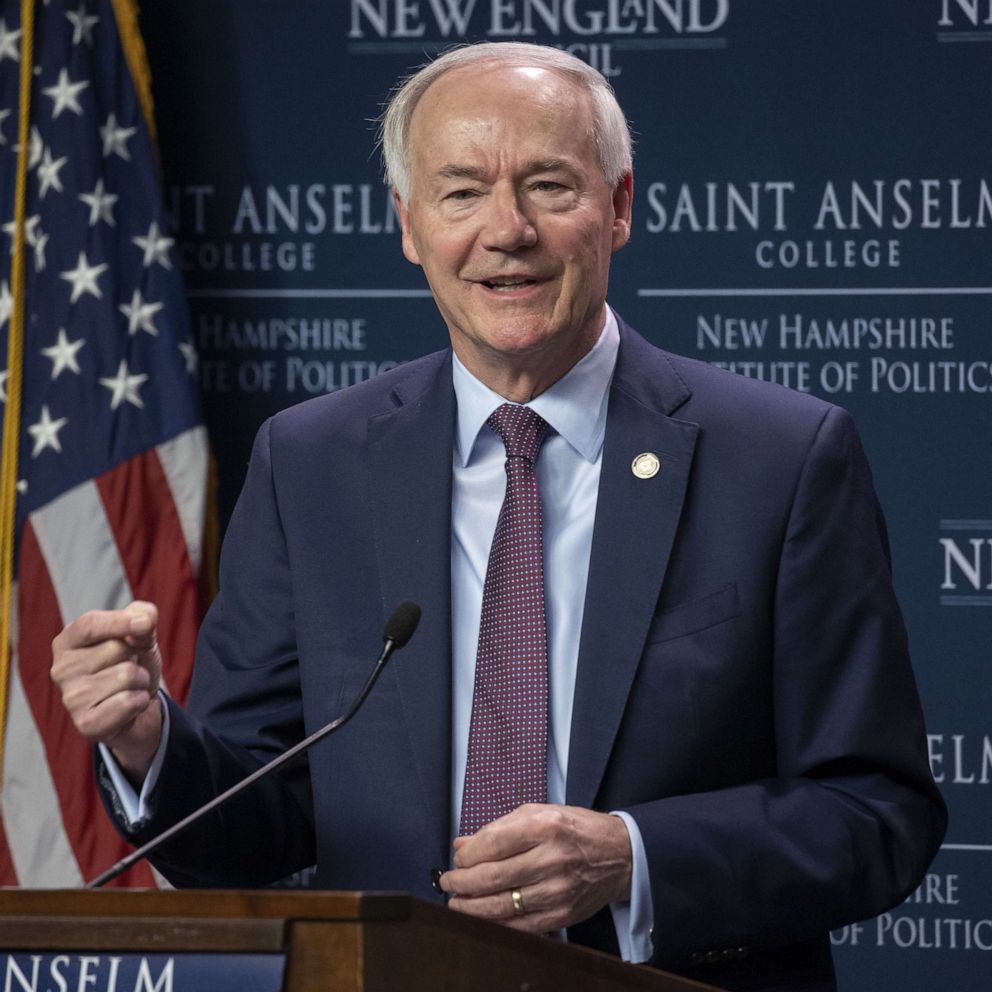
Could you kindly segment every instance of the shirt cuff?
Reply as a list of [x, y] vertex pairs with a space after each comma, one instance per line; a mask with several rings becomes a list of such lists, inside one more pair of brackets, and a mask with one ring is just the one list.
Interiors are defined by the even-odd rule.
[[652, 953], [653, 910], [647, 860], [642, 837], [637, 823], [629, 814], [619, 811], [611, 811], [611, 815], [619, 817], [627, 827], [632, 854], [631, 892], [629, 901], [609, 904], [622, 958], [626, 962], [639, 963], [650, 961]]
[[130, 783], [114, 758], [110, 749], [102, 743], [98, 744], [100, 754], [120, 803], [120, 807], [126, 819], [125, 827], [131, 832], [142, 827], [150, 816], [149, 798], [157, 782], [164, 760], [170, 729], [170, 719], [169, 710], [164, 693], [160, 689], [158, 693], [163, 715], [162, 733], [160, 743], [148, 772], [145, 777], [139, 795]]

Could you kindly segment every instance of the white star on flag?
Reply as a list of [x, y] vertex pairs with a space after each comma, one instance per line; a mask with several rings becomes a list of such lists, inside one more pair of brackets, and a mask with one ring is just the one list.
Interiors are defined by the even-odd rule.
[[6, 27], [5, 19], [0, 19], [0, 63], [7, 57], [11, 58], [15, 62], [20, 62], [19, 51], [17, 44], [21, 35], [21, 30], [12, 31], [8, 31]]
[[8, 143], [2, 129], [3, 121], [10, 115], [11, 111], [10, 109], [0, 110], [0, 145], [4, 145]]
[[[43, 143], [41, 135], [37, 127], [33, 125], [30, 130], [29, 141], [29, 145], [28, 166], [29, 170], [35, 168], [42, 159]], [[19, 154], [22, 145], [18, 142], [13, 145], [13, 150]]]
[[79, 339], [70, 343], [64, 327], [58, 331], [58, 339], [55, 345], [41, 349], [41, 353], [52, 360], [53, 366], [51, 380], [56, 380], [63, 370], [67, 369], [77, 374], [82, 374], [76, 356], [81, 347], [85, 344], [85, 339]]
[[138, 393], [138, 389], [149, 377], [145, 374], [129, 374], [126, 360], [121, 359], [116, 377], [99, 378], [99, 383], [112, 391], [111, 410], [115, 410], [125, 401], [143, 409], [144, 405]]
[[[33, 215], [26, 219], [24, 234], [25, 242], [28, 246], [35, 247], [38, 239], [38, 229], [40, 222], [40, 215]], [[10, 254], [13, 255], [14, 249], [14, 237], [16, 222], [12, 221], [3, 225], [2, 229], [11, 239], [11, 245]]]
[[46, 233], [42, 232], [37, 237], [34, 245], [35, 265], [35, 272], [41, 272], [46, 268], [45, 249], [50, 236]]
[[40, 227], [40, 215], [36, 214], [27, 218], [25, 224], [25, 242], [30, 246], [35, 246], [39, 237]]
[[129, 162], [130, 156], [125, 142], [136, 132], [135, 128], [123, 128], [118, 126], [115, 114], [111, 113], [105, 125], [98, 129], [103, 143], [103, 158], [115, 153]]
[[[33, 125], [30, 130], [28, 165], [29, 169], [35, 168], [41, 160], [42, 156], [43, 143], [41, 134], [37, 126]], [[20, 150], [20, 144], [14, 147], [19, 152]]]
[[61, 454], [61, 446], [57, 433], [68, 423], [68, 419], [64, 417], [52, 421], [47, 404], [43, 405], [39, 421], [35, 424], [28, 426], [27, 430], [34, 439], [34, 447], [32, 453], [32, 458], [37, 458], [40, 453], [47, 448], [51, 448]]
[[99, 16], [87, 16], [84, 5], [74, 12], [66, 11], [65, 16], [72, 24], [74, 29], [72, 43], [77, 46], [82, 40], [90, 47], [92, 43], [92, 29], [99, 21]]
[[8, 320], [12, 312], [13, 306], [13, 299], [10, 291], [8, 282], [4, 279], [0, 285], [0, 329], [3, 325]]
[[54, 86], [43, 88], [42, 92], [52, 98], [54, 102], [52, 114], [54, 119], [58, 118], [64, 109], [68, 109], [79, 115], [83, 113], [82, 108], [78, 101], [78, 94], [90, 84], [88, 80], [84, 80], [74, 83], [70, 82], [67, 69], [63, 68], [59, 74], [58, 83]]
[[6, 403], [7, 398], [5, 385], [7, 380], [9, 377], [9, 370], [0, 371], [0, 402]]
[[152, 318], [163, 306], [162, 302], [146, 303], [142, 298], [140, 290], [136, 289], [133, 294], [130, 304], [121, 304], [118, 308], [128, 319], [128, 332], [132, 337], [140, 330], [146, 331], [153, 336], [157, 336], [158, 331], [153, 322]]
[[143, 250], [143, 267], [149, 267], [157, 262], [167, 269], [171, 269], [171, 263], [167, 254], [174, 243], [174, 239], [162, 236], [157, 223], [153, 221], [146, 236], [136, 236], [131, 240]]
[[54, 188], [58, 192], [63, 192], [63, 186], [58, 174], [69, 159], [65, 156], [53, 161], [50, 149], [46, 148], [43, 154], [43, 159], [38, 169], [38, 175], [40, 183], [39, 197], [43, 199], [50, 188]]
[[109, 267], [106, 263], [90, 266], [84, 252], [80, 252], [76, 269], [61, 272], [61, 277], [72, 283], [71, 303], [75, 303], [83, 293], [88, 293], [98, 298], [102, 298], [102, 293], [97, 283], [97, 278]]
[[116, 226], [112, 211], [113, 206], [119, 198], [116, 194], [106, 194], [102, 176], [98, 180], [92, 193], [79, 194], [79, 199], [90, 207], [89, 226], [95, 226], [101, 219], [111, 226]]
[[192, 342], [181, 342], [177, 345], [185, 360], [187, 372], [192, 375], [196, 374], [198, 362], [198, 356], [195, 348]]

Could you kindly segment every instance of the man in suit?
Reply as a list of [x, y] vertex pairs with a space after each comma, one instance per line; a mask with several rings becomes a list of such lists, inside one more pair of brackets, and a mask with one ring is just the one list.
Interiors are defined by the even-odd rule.
[[[580, 62], [556, 50], [514, 44], [471, 46], [439, 58], [395, 94], [383, 127], [388, 172], [397, 199], [406, 258], [423, 268], [449, 332], [452, 347], [345, 391], [283, 411], [261, 428], [222, 557], [221, 592], [202, 629], [189, 714], [160, 694], [153, 605], [81, 617], [56, 640], [53, 674], [78, 727], [101, 746], [100, 777], [112, 812], [134, 840], [143, 840], [342, 711], [364, 681], [384, 616], [404, 597], [423, 605], [423, 625], [354, 721], [289, 774], [262, 786], [163, 851], [157, 863], [179, 885], [262, 885], [315, 861], [322, 887], [403, 889], [536, 934], [568, 927], [569, 938], [733, 988], [833, 988], [827, 930], [890, 908], [916, 886], [942, 838], [945, 812], [928, 770], [922, 720], [890, 577], [885, 533], [861, 446], [847, 414], [811, 397], [734, 376], [651, 347], [605, 306], [610, 257], [629, 239], [632, 191], [629, 132], [605, 80]], [[538, 517], [538, 575], [499, 599], [503, 559], [534, 554], [533, 515], [509, 501], [516, 485]], [[534, 624], [541, 628], [537, 668], [498, 668], [518, 662], [505, 624]], [[506, 731], [482, 728], [483, 699], [506, 691], [507, 710], [536, 705]], [[512, 451], [503, 414], [540, 434], [528, 455]], [[515, 749], [502, 795], [486, 764]], [[471, 824], [473, 811], [493, 801], [499, 813]], [[440, 895], [431, 888], [432, 867], [444, 866]]]

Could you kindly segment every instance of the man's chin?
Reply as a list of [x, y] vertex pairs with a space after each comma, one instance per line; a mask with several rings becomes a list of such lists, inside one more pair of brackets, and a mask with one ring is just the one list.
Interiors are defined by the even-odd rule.
[[555, 328], [547, 319], [525, 318], [500, 322], [499, 326], [482, 328], [474, 337], [474, 341], [479, 347], [495, 357], [501, 357], [506, 360], [521, 359], [542, 354], [557, 343], [560, 337]]

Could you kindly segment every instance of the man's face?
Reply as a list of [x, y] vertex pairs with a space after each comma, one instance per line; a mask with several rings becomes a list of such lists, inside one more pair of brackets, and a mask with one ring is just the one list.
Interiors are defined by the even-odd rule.
[[422, 266], [449, 331], [455, 352], [472, 372], [495, 388], [502, 371], [530, 378], [534, 395], [553, 383], [592, 347], [601, 329], [611, 253], [628, 241], [630, 226], [630, 179], [611, 189], [603, 176], [592, 133], [593, 115], [586, 91], [564, 77], [542, 68], [484, 66], [456, 69], [439, 78], [422, 96], [413, 115], [409, 137], [411, 189], [407, 204], [398, 201], [406, 258]]

